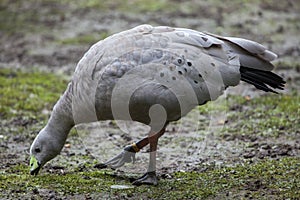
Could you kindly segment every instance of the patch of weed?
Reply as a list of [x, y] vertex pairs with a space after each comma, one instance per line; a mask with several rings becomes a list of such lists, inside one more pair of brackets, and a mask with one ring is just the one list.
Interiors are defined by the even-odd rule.
[[[300, 113], [299, 104], [300, 98], [299, 93], [295, 92], [291, 94], [281, 94], [277, 95], [273, 94], [269, 94], [248, 100], [243, 97], [239, 96], [230, 96], [229, 100], [231, 107], [228, 113], [228, 121], [233, 124], [228, 126], [226, 131], [230, 133], [247, 134], [260, 133], [261, 135], [272, 136], [270, 135], [276, 136], [281, 133], [286, 133], [292, 135], [299, 131], [300, 127], [299, 120]], [[235, 109], [238, 106], [240, 110]]]
[[30, 117], [37, 116], [41, 116], [41, 111], [45, 109], [47, 110], [51, 110], [54, 104], [59, 98], [62, 93], [65, 89], [68, 81], [65, 78], [49, 73], [35, 71], [29, 72], [23, 72], [19, 70], [0, 69], [0, 113], [3, 118], [16, 117], [25, 115]]
[[115, 197], [143, 197], [147, 199], [165, 198], [170, 199], [204, 199], [212, 197], [218, 197], [222, 198], [235, 196], [242, 198], [248, 197], [257, 198], [262, 198], [275, 195], [281, 199], [297, 199], [299, 195], [300, 176], [299, 171], [299, 158], [286, 157], [278, 160], [273, 160], [267, 159], [255, 164], [243, 165], [232, 167], [222, 167], [210, 169], [204, 172], [177, 172], [171, 175], [172, 179], [160, 179], [158, 187], [150, 186], [141, 186], [126, 190], [119, 190], [111, 189], [110, 186], [116, 184], [123, 184], [130, 185], [129, 179], [125, 177], [119, 176], [110, 171], [104, 170], [99, 171], [94, 169], [83, 172], [74, 172], [70, 171], [63, 174], [49, 174], [45, 173], [34, 177], [28, 174], [28, 166], [24, 165], [17, 165], [8, 170], [0, 173], [0, 179], [1, 181], [0, 190], [19, 191], [20, 194], [25, 193], [33, 193], [34, 190], [39, 190], [48, 189], [57, 193], [66, 195], [83, 194], [97, 194], [102, 196]]

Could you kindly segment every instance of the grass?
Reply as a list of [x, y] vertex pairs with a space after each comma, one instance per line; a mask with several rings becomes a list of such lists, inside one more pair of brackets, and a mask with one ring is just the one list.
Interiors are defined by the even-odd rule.
[[[38, 33], [42, 33], [47, 35], [47, 32], [51, 31], [55, 28], [61, 29], [59, 26], [66, 20], [71, 20], [67, 17], [74, 12], [86, 12], [90, 9], [96, 10], [98, 12], [111, 12], [111, 10], [115, 10], [121, 12], [140, 14], [147, 12], [156, 12], [161, 11], [174, 10], [175, 3], [172, 3], [172, 6], [169, 5], [170, 1], [166, 0], [158, 0], [160, 1], [152, 0], [146, 2], [143, 0], [129, 0], [105, 1], [87, 0], [89, 1], [77, 0], [73, 1], [67, 0], [60, 1], [56, 0], [48, 0], [42, 1], [30, 0], [25, 2], [18, 0], [12, 2], [7, 0], [0, 1], [0, 30], [7, 35], [18, 34], [30, 35]], [[58, 42], [64, 45], [67, 44], [72, 44], [76, 45], [81, 44], [92, 44], [109, 36], [109, 33], [105, 32], [100, 34], [85, 34], [70, 38], [62, 39], [58, 39]]]
[[99, 34], [85, 34], [74, 37], [62, 39], [57, 41], [59, 44], [66, 45], [74, 45], [87, 44], [91, 45], [97, 42], [98, 41], [102, 40], [111, 35], [107, 32], [103, 32]]
[[41, 116], [41, 111], [46, 110], [51, 110], [54, 104], [58, 99], [66, 87], [68, 82], [65, 78], [49, 73], [35, 71], [29, 72], [25, 72], [18, 70], [0, 69], [0, 112], [2, 118], [6, 118], [26, 116]]
[[[300, 114], [300, 110], [299, 105], [300, 97], [298, 92], [295, 91], [290, 94], [278, 94], [280, 95], [272, 94], [264, 95], [258, 98], [254, 98], [249, 100], [240, 96], [235, 96], [229, 97], [231, 108], [229, 108], [228, 117], [228, 121], [233, 124], [229, 127], [228, 126], [226, 132], [230, 133], [243, 134], [253, 134], [255, 133], [264, 136], [270, 137], [274, 136], [278, 136], [281, 134], [296, 135], [300, 128], [300, 124], [298, 123]], [[243, 109], [239, 111], [235, 109], [236, 104]]]
[[300, 194], [300, 180], [296, 177], [300, 177], [299, 164], [299, 158], [282, 158], [278, 160], [264, 160], [256, 164], [242, 165], [234, 167], [225, 167], [210, 169], [204, 172], [179, 172], [171, 174], [172, 179], [161, 179], [158, 187], [150, 186], [141, 186], [126, 190], [119, 190], [111, 189], [110, 186], [116, 184], [130, 184], [129, 177], [123, 176], [117, 176], [114, 172], [105, 170], [99, 171], [92, 168], [84, 172], [69, 171], [63, 174], [52, 174], [44, 173], [35, 177], [28, 175], [28, 166], [22, 164], [14, 166], [0, 173], [0, 191], [5, 191], [8, 193], [18, 191], [19, 195], [29, 193], [34, 196], [39, 196], [37, 191], [48, 190], [59, 194], [68, 195], [84, 194], [88, 195], [95, 194], [99, 196], [110, 198], [157, 199], [203, 199], [221, 197], [238, 195], [245, 191], [244, 198], [264, 199], [268, 199], [268, 197], [273, 196], [277, 199], [297, 199]]
[[[13, 1], [3, 0], [0, 3], [0, 27], [1, 30], [9, 34], [16, 33], [29, 33], [42, 32], [46, 33], [56, 27], [62, 24], [66, 20], [70, 20], [69, 16], [77, 12], [84, 13], [91, 10], [108, 13], [112, 12], [127, 13], [142, 15], [146, 13], [156, 13], [160, 12], [174, 14], [194, 15], [200, 12], [207, 12], [207, 16], [218, 13], [216, 7], [220, 7], [218, 2], [211, 2], [207, 4], [212, 6], [213, 9], [208, 9], [206, 3], [184, 2], [177, 3], [177, 1], [169, 0], [119, 0], [109, 1], [87, 0], [37, 0], [31, 0], [25, 1], [17, 0]], [[227, 7], [237, 7], [244, 8], [235, 3], [227, 2], [231, 5]]]
[[149, 1], [141, 0], [122, 0], [108, 1], [86, 0], [88, 1], [80, 0], [71, 1], [69, 0], [59, 1], [55, 1], [58, 2], [71, 6], [75, 7], [77, 9], [97, 9], [103, 12], [108, 12], [112, 10], [116, 11], [136, 13], [150, 12], [165, 11], [170, 11], [174, 10], [179, 7], [178, 6], [175, 2], [168, 0], [147, 0]]
[[8, 0], [2, 0], [0, 3], [0, 30], [8, 34], [32, 33], [41, 32], [46, 32], [50, 30], [54, 23], [64, 18], [64, 5], [58, 4], [58, 2], [52, 1], [26, 1], [26, 2], [19, 0], [12, 1]]

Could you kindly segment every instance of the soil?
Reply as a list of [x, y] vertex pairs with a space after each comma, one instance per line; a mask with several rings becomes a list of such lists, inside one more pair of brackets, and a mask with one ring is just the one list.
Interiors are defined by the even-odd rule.
[[[84, 43], [66, 44], [59, 42], [69, 38], [90, 34], [105, 32], [110, 34], [125, 30], [140, 24], [164, 25], [190, 28], [201, 31], [206, 31], [226, 35], [233, 35], [255, 40], [263, 44], [279, 55], [279, 59], [274, 63], [277, 67], [277, 72], [288, 80], [287, 89], [282, 93], [288, 93], [295, 89], [299, 91], [300, 85], [300, 47], [299, 33], [300, 29], [299, 2], [295, 0], [278, 3], [257, 3], [254, 8], [248, 11], [240, 8], [234, 9], [219, 3], [207, 5], [203, 2], [198, 12], [160, 12], [130, 13], [125, 11], [113, 10], [102, 12], [96, 9], [88, 8], [73, 10], [69, 7], [65, 7], [59, 4], [43, 3], [36, 4], [34, 8], [40, 13], [48, 13], [54, 8], [60, 11], [58, 15], [44, 16], [38, 16], [37, 22], [41, 28], [37, 31], [23, 30], [9, 33], [0, 29], [0, 68], [13, 68], [30, 69], [34, 67], [43, 70], [60, 74], [72, 75], [77, 63], [92, 43]], [[226, 111], [221, 115], [211, 112], [203, 115], [196, 109], [178, 122], [170, 124], [165, 135], [161, 138], [158, 151], [158, 171], [160, 178], [169, 178], [169, 174], [175, 171], [205, 171], [209, 166], [224, 165], [235, 165], [243, 163], [248, 160], [254, 161], [266, 158], [278, 158], [286, 156], [300, 156], [300, 134], [299, 130], [292, 136], [286, 133], [275, 137], [265, 137], [258, 133], [251, 134], [231, 134], [223, 129], [232, 126], [234, 122], [228, 121]], [[106, 121], [77, 127], [77, 134], [72, 134], [68, 139], [65, 147], [57, 160], [64, 164], [64, 157], [71, 162], [69, 158], [75, 155], [85, 155], [93, 157], [99, 162], [103, 162], [122, 151], [125, 146], [145, 136], [149, 127], [136, 123], [127, 123], [128, 133], [121, 130], [114, 122]], [[1, 119], [0, 146], [0, 170], [5, 170], [20, 163], [28, 163], [28, 153], [30, 145], [42, 124], [35, 119], [15, 118], [11, 120]], [[136, 156], [135, 165], [129, 164], [118, 170], [121, 172], [142, 173], [146, 171], [148, 160], [147, 148]], [[240, 94], [253, 98], [264, 94], [245, 84], [241, 84], [240, 86], [229, 90], [227, 94]], [[6, 128], [13, 129], [14, 126], [21, 126], [27, 129], [26, 134], [6, 135]], [[44, 170], [51, 172], [66, 170], [63, 164], [56, 165], [52, 161]], [[31, 2], [14, 11], [16, 16], [22, 15], [22, 11], [30, 9]], [[261, 186], [260, 182], [249, 183], [249, 190], [254, 190]], [[54, 194], [50, 191], [44, 192], [44, 198], [51, 199]], [[243, 113], [239, 105], [231, 105], [238, 112]], [[7, 10], [12, 9], [7, 5], [0, 9]], [[81, 165], [75, 162], [74, 165]], [[195, 126], [195, 121], [199, 122]], [[226, 101], [225, 97], [221, 98]]]

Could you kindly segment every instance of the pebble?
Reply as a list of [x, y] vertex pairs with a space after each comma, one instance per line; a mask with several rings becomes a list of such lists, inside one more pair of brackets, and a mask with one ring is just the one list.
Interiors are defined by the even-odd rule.
[[130, 185], [112, 185], [111, 188], [114, 189], [131, 189], [135, 187], [131, 185]]

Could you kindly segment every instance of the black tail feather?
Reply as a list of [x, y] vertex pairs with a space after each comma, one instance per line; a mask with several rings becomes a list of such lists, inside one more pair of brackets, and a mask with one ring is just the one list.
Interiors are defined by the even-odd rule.
[[258, 89], [268, 92], [279, 93], [275, 91], [271, 88], [277, 89], [279, 89], [283, 90], [284, 88], [285, 80], [284, 82], [283, 78], [274, 73], [270, 71], [266, 71], [255, 69], [245, 67], [241, 66], [240, 68], [241, 76], [241, 80], [253, 85]]

